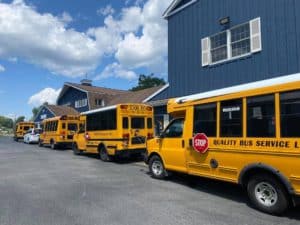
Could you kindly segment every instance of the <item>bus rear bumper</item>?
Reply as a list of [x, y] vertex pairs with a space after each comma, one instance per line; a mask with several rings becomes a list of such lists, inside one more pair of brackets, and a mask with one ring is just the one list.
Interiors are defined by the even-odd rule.
[[144, 148], [140, 148], [142, 149], [133, 149], [117, 150], [115, 152], [115, 156], [120, 157], [126, 157], [139, 156], [143, 156], [143, 158], [146, 152], [146, 149]]

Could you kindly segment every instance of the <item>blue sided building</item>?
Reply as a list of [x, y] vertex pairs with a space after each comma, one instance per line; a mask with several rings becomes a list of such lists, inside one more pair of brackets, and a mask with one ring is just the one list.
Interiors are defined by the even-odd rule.
[[162, 16], [168, 21], [168, 77], [169, 87], [153, 99], [165, 103], [164, 99], [188, 95], [271, 78], [299, 73], [300, 69], [300, 13], [300, 0], [174, 0]]

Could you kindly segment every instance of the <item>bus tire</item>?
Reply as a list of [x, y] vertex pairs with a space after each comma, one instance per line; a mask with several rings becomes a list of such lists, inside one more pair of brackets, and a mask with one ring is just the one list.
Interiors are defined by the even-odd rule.
[[38, 145], [39, 147], [43, 147], [43, 144], [41, 140], [39, 140]]
[[74, 142], [72, 146], [73, 154], [76, 155], [80, 155], [81, 153], [81, 152], [78, 148], [77, 144], [75, 143]]
[[289, 200], [288, 195], [284, 187], [274, 176], [267, 174], [256, 175], [251, 177], [247, 185], [247, 190], [249, 198], [254, 207], [266, 213], [275, 215], [279, 215], [286, 211], [289, 206]]
[[164, 179], [167, 175], [167, 173], [164, 166], [162, 161], [160, 157], [156, 155], [153, 155], [149, 160], [149, 170], [152, 176], [153, 177], [157, 179]]
[[105, 147], [103, 145], [101, 148], [100, 146], [99, 153], [100, 159], [104, 162], [108, 162], [112, 161], [112, 158], [108, 153]]
[[53, 150], [57, 149], [57, 146], [53, 140], [51, 140], [50, 144], [50, 148]]

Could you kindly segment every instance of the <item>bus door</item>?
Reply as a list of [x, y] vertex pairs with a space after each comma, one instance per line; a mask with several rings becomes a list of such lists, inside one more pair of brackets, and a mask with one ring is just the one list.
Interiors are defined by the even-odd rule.
[[160, 136], [159, 143], [160, 152], [162, 155], [166, 168], [171, 169], [173, 169], [179, 171], [186, 171], [186, 148], [188, 143], [185, 143], [184, 138], [184, 123], [185, 119], [183, 118], [177, 118], [179, 119], [174, 119], [163, 132]]
[[78, 149], [82, 150], [86, 150], [87, 141], [86, 136], [85, 119], [87, 117], [80, 117], [80, 120], [78, 132], [75, 134], [74, 135], [74, 140], [76, 140]]

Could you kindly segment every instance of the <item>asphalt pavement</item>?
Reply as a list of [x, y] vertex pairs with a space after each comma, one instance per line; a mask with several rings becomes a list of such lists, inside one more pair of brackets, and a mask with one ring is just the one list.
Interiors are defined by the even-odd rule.
[[0, 225], [129, 225], [225, 225], [271, 225], [275, 224], [286, 225], [300, 225], [300, 207], [291, 209], [285, 215], [278, 217], [265, 214], [253, 209], [249, 203], [245, 192], [239, 186], [222, 182], [177, 174], [166, 180], [158, 180], [151, 178], [145, 165], [137, 160], [123, 160], [112, 163], [101, 162], [97, 157], [92, 155], [76, 156], [69, 150], [51, 150], [47, 148], [41, 148], [37, 146], [14, 142], [12, 138], [0, 137]]

